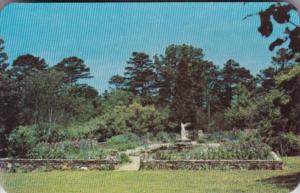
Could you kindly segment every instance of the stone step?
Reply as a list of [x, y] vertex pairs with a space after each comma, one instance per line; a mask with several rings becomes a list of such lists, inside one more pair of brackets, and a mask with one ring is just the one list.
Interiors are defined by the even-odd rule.
[[140, 157], [138, 156], [129, 156], [129, 157], [131, 161], [131, 163], [127, 163], [123, 164], [118, 167], [117, 167], [116, 171], [138, 171], [140, 168]]

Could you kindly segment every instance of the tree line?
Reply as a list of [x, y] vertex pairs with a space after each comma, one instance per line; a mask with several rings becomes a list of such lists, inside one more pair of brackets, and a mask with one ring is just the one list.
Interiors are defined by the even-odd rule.
[[277, 48], [275, 56], [271, 58], [270, 66], [255, 76], [247, 69], [231, 58], [222, 66], [218, 66], [212, 61], [206, 60], [202, 49], [191, 45], [168, 45], [164, 53], [152, 56], [143, 52], [133, 52], [127, 62], [123, 74], [113, 75], [109, 81], [111, 88], [101, 94], [94, 88], [87, 84], [82, 84], [82, 79], [92, 78], [89, 68], [83, 60], [77, 57], [69, 57], [56, 64], [50, 66], [44, 59], [28, 54], [17, 57], [10, 65], [8, 61], [8, 56], [4, 48], [4, 41], [0, 38], [0, 135], [2, 154], [8, 154], [10, 144], [19, 144], [17, 153], [27, 151], [22, 148], [22, 144], [27, 144], [33, 137], [26, 138], [25, 136], [34, 135], [35, 141], [32, 146], [40, 142], [49, 142], [83, 137], [94, 138], [100, 141], [112, 136], [128, 132], [132, 132], [141, 135], [163, 131], [172, 132], [178, 132], [180, 122], [191, 122], [191, 131], [203, 130], [209, 132], [238, 129], [252, 129], [256, 131], [256, 137], [267, 143], [282, 154], [292, 154], [299, 153], [300, 145], [300, 69], [299, 64], [300, 50], [299, 27], [290, 20], [290, 15], [295, 9], [289, 5], [283, 4], [275, 4], [257, 14], [262, 20], [257, 32], [268, 38], [272, 33], [275, 22], [281, 25], [288, 25], [284, 38], [275, 40], [268, 48], [272, 51]]
[[44, 124], [43, 128], [43, 132], [48, 139], [56, 125], [66, 125], [73, 121], [86, 121], [92, 117], [97, 115], [99, 110], [99, 95], [96, 89], [86, 84], [79, 83], [80, 79], [93, 78], [90, 74], [90, 70], [82, 59], [75, 57], [66, 58], [57, 64], [50, 67], [44, 59], [28, 54], [17, 57], [10, 66], [7, 62], [8, 57], [4, 50], [4, 41], [0, 38], [0, 104], [1, 108], [0, 113], [1, 144], [4, 149], [7, 145], [7, 140], [11, 132], [19, 125], [40, 125]]

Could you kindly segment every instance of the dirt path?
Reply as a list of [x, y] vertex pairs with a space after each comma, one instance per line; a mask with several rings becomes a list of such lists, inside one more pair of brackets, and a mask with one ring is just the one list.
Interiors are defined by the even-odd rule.
[[140, 168], [140, 157], [138, 156], [129, 156], [129, 157], [131, 161], [131, 163], [127, 163], [123, 164], [118, 167], [117, 167], [116, 171], [138, 171]]

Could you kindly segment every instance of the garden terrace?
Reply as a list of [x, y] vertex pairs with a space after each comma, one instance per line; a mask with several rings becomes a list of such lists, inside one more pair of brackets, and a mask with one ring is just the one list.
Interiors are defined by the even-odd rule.
[[[209, 144], [196, 145], [189, 150], [185, 150], [183, 151], [177, 150], [175, 146], [166, 146], [150, 150], [143, 155], [141, 162], [141, 169], [155, 169], [153, 170], [162, 169], [171, 169], [175, 170], [182, 169], [192, 170], [211, 169], [240, 169], [255, 170], [253, 169], [279, 170], [283, 169], [283, 161], [273, 152], [262, 144], [251, 143], [251, 147], [249, 146], [248, 150], [244, 149], [248, 142], [246, 143], [229, 143], [218, 146], [209, 146]], [[245, 150], [241, 151], [241, 147]], [[260, 148], [256, 145], [262, 146]]]

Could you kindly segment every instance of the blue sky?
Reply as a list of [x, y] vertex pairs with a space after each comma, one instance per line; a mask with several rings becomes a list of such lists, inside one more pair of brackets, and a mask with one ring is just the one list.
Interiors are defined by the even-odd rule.
[[269, 43], [281, 34], [284, 29], [278, 28], [273, 36], [267, 39], [262, 37], [257, 31], [259, 23], [259, 17], [255, 16], [243, 21], [243, 17], [249, 14], [257, 12], [267, 7], [269, 3], [143, 3], [134, 3], [62, 4], [32, 4], [16, 3], [5, 7], [0, 13], [0, 35], [6, 41], [6, 49], [11, 61], [20, 55], [28, 53], [45, 58], [49, 65], [53, 65], [65, 58], [71, 56], [77, 56], [85, 60], [91, 69], [94, 78], [87, 82], [102, 92], [109, 87], [108, 81], [111, 76], [118, 73], [122, 73], [128, 59], [133, 51], [142, 51], [151, 55], [164, 53], [164, 49], [171, 44], [189, 44], [204, 49], [205, 58], [221, 66], [230, 58], [234, 59], [247, 68], [255, 75], [261, 69], [269, 66], [272, 54], [268, 49]]

